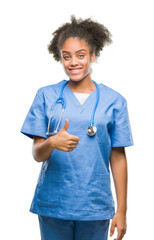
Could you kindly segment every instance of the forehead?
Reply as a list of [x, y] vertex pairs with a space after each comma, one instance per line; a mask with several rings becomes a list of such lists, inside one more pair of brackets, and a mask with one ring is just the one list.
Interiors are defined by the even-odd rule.
[[66, 40], [62, 46], [61, 49], [61, 51], [76, 52], [80, 50], [81, 49], [86, 49], [84, 50], [89, 51], [90, 48], [89, 47], [88, 43], [83, 39], [81, 39], [77, 37], [71, 37], [67, 39]]

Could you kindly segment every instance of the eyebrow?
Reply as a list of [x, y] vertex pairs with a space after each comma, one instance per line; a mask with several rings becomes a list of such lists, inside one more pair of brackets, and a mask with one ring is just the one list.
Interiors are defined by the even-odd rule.
[[[75, 52], [77, 53], [81, 51], [87, 51], [85, 49], [81, 49], [77, 51]], [[62, 51], [62, 53], [71, 53], [67, 51], [66, 51]]]

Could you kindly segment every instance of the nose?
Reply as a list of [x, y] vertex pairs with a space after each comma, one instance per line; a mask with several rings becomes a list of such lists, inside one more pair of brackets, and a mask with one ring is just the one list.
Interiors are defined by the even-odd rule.
[[77, 66], [78, 64], [78, 62], [75, 56], [72, 56], [71, 60], [71, 64], [70, 62], [71, 66]]

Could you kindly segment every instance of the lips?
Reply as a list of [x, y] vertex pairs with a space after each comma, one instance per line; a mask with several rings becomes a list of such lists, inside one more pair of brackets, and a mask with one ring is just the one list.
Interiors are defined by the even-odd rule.
[[82, 70], [82, 68], [78, 68], [74, 69], [70, 69], [68, 70], [72, 73], [70, 74], [79, 74]]

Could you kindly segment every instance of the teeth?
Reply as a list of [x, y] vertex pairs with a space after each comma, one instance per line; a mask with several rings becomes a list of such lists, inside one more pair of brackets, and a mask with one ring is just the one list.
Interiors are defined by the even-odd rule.
[[73, 69], [75, 70], [70, 70], [71, 72], [76, 73], [80, 72], [82, 70], [80, 69]]

